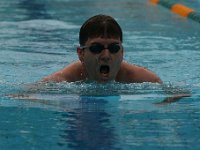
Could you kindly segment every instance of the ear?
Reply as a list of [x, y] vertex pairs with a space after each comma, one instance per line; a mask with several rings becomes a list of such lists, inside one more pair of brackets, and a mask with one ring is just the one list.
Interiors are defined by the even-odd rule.
[[82, 49], [79, 47], [77, 47], [77, 53], [80, 61], [83, 62], [84, 58], [83, 60], [84, 56], [83, 58], [84, 54], [84, 49]]

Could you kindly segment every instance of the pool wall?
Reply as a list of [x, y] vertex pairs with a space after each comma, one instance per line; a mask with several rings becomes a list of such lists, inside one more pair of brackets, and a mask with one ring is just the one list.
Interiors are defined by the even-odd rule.
[[191, 19], [199, 23], [200, 23], [200, 13], [194, 10], [193, 9], [186, 6], [185, 5], [173, 2], [172, 2], [169, 0], [149, 0], [150, 2], [154, 4], [158, 4], [165, 7], [169, 9], [173, 12], [183, 17], [186, 17]]

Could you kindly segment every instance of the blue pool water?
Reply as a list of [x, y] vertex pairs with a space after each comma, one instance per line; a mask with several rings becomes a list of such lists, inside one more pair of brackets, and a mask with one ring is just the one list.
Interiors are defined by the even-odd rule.
[[[0, 108], [0, 150], [21, 149], [62, 150], [67, 149], [73, 150], [116, 149], [122, 150], [147, 149], [199, 150], [200, 141], [200, 78], [199, 74], [200, 54], [200, 24], [191, 20], [181, 17], [160, 6], [153, 6], [146, 0], [109, 0], [105, 1], [99, 0], [17, 0], [13, 1], [1, 0], [0, 5]], [[166, 94], [160, 85], [147, 83], [139, 84], [133, 84], [109, 83], [104, 85], [95, 83], [53, 83], [38, 85], [31, 85], [43, 77], [62, 68], [71, 62], [77, 60], [76, 50], [79, 28], [87, 18], [100, 13], [111, 15], [116, 18], [122, 27], [124, 35], [125, 60], [148, 68], [160, 76], [167, 88], [173, 93], [184, 91], [190, 91], [192, 95], [177, 102], [166, 105], [156, 105], [171, 94]], [[196, 10], [200, 8], [200, 2], [196, 0], [189, 1], [180, 0], [180, 2]]]

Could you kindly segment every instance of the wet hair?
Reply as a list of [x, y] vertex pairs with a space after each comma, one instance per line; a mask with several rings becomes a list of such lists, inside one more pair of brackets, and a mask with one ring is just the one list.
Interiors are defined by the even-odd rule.
[[110, 16], [104, 15], [97, 15], [90, 18], [84, 23], [80, 29], [79, 36], [79, 42], [81, 46], [85, 45], [86, 41], [87, 43], [88, 38], [102, 37], [115, 38], [120, 38], [120, 39], [122, 43], [122, 31], [120, 26], [115, 19]]

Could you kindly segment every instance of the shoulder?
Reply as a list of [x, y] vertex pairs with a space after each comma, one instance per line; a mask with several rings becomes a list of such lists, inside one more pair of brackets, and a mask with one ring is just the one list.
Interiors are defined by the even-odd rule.
[[73, 63], [72, 63], [68, 65], [62, 69], [44, 78], [42, 81], [49, 81], [60, 82], [65, 81], [72, 82], [76, 81], [81, 80], [81, 71], [82, 65], [80, 61], [78, 61]]
[[154, 73], [146, 68], [138, 66], [133, 64], [129, 64], [129, 63], [123, 61], [121, 65], [120, 71], [119, 72], [117, 76], [118, 80], [121, 80], [123, 82], [134, 82], [138, 83], [145, 82], [161, 83], [161, 79]]

